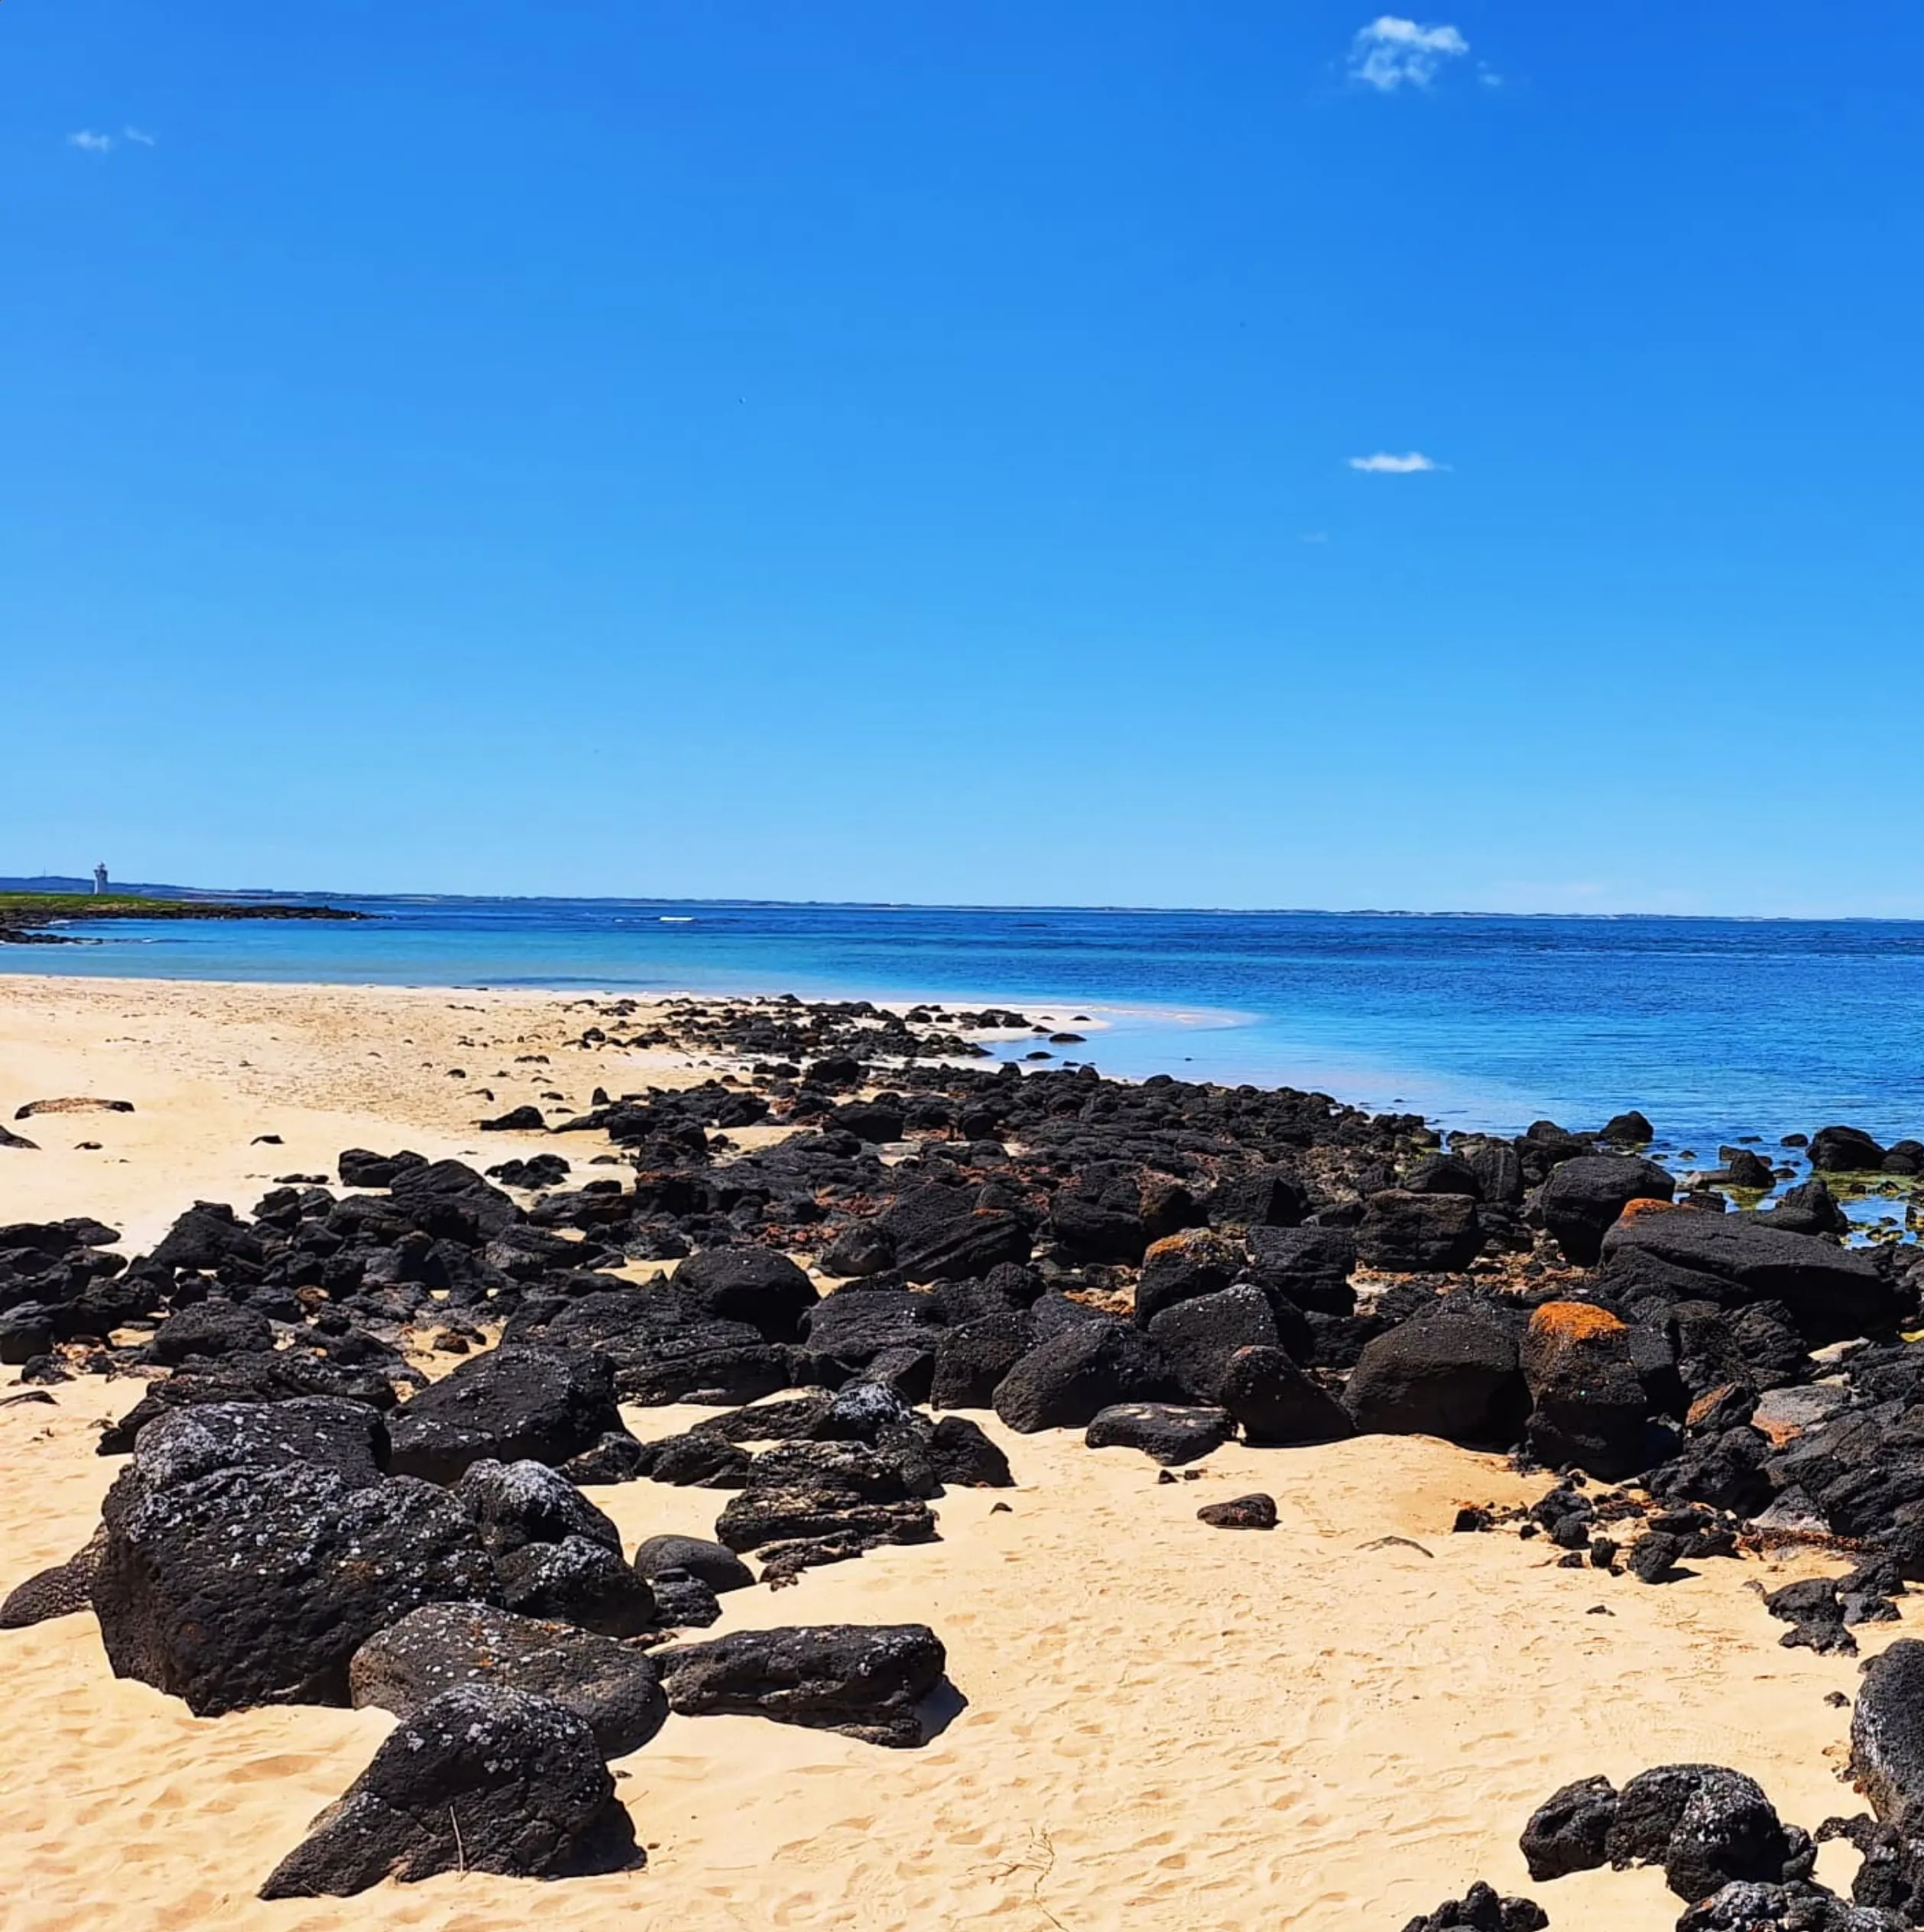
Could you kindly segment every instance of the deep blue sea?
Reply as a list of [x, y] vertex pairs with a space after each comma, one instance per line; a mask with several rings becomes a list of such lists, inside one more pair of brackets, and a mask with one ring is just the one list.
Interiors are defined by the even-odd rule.
[[644, 990], [680, 990], [1016, 1003], [1064, 1025], [1080, 1013], [1107, 1023], [1083, 1047], [1059, 1049], [1113, 1073], [1302, 1085], [1364, 1105], [1423, 1112], [1442, 1126], [1517, 1131], [1540, 1117], [1582, 1128], [1637, 1104], [1657, 1123], [1663, 1146], [1713, 1157], [1720, 1139], [1856, 1123], [1886, 1139], [1924, 1133], [1924, 923], [884, 907], [703, 903], [333, 899], [375, 916], [365, 924], [245, 923], [103, 925], [94, 945], [0, 948], [0, 971], [225, 979]]

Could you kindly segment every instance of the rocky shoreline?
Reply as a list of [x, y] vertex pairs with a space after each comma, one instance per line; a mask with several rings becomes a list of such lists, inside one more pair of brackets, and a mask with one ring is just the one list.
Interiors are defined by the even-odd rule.
[[91, 943], [86, 937], [53, 929], [95, 922], [132, 920], [194, 921], [270, 920], [365, 921], [369, 915], [346, 909], [268, 902], [94, 898], [86, 895], [0, 894], [0, 944], [43, 945]]
[[[1704, 1567], [1789, 1545], [1835, 1553], [1848, 1570], [1773, 1593], [1788, 1645], [1842, 1653], [1924, 1577], [1920, 1251], [1909, 1241], [1848, 1245], [1846, 1181], [1908, 1183], [1924, 1149], [1821, 1125], [1773, 1164], [1738, 1144], [1711, 1173], [1677, 1176], [1644, 1156], [1651, 1125], [1633, 1110], [1595, 1130], [1440, 1138], [1415, 1115], [1368, 1115], [1318, 1094], [1105, 1079], [1089, 1067], [977, 1065], [984, 1033], [1046, 1035], [1020, 1013], [838, 1002], [577, 1000], [582, 1057], [671, 1046], [713, 1063], [703, 1083], [611, 1094], [565, 1117], [523, 1107], [477, 1123], [528, 1149], [489, 1166], [349, 1149], [331, 1175], [290, 1175], [248, 1212], [196, 1204], [147, 1255], [125, 1257], [104, 1222], [23, 1223], [0, 1231], [0, 1351], [33, 1399], [89, 1373], [141, 1383], [99, 1449], [127, 1458], [87, 1548], [14, 1590], [0, 1625], [92, 1611], [114, 1668], [211, 1714], [284, 1702], [381, 1706], [403, 1722], [356, 1784], [264, 1883], [264, 1896], [314, 1894], [459, 1868], [550, 1875], [631, 1866], [641, 1856], [605, 1762], [643, 1748], [667, 1715], [752, 1714], [912, 1751], [967, 1697], [930, 1625], [779, 1625], [693, 1642], [732, 1592], [786, 1587], [809, 1571], [938, 1540], [945, 1493], [1011, 1482], [1008, 1458], [969, 1412], [1019, 1438], [1054, 1430], [1139, 1451], [1173, 1482], [1231, 1441], [1276, 1452], [1276, 1486], [1290, 1483], [1290, 1451], [1361, 1436], [1421, 1434], [1506, 1455], [1543, 1486], [1527, 1509], [1465, 1506], [1456, 1528], [1540, 1543], [1558, 1569], [1687, 1591]], [[1861, 1703], [1858, 1772], [1873, 1810], [1834, 1828], [1866, 1855], [1853, 1906], [1813, 1884], [1805, 1840], [1748, 1781], [1716, 1766], [1662, 1766], [1617, 1791], [1556, 1794], [1523, 1840], [1581, 1846], [1529, 1859], [1533, 1877], [1608, 1862], [1663, 1865], [1690, 1926], [1880, 1929], [1924, 1921], [1924, 1698]], [[638, 1481], [721, 1492], [712, 1536], [629, 1553], [589, 1493]], [[1541, 1925], [1541, 1907], [1478, 1886], [1413, 1927]], [[713, 1412], [681, 1432], [645, 1439], [620, 1411], [676, 1403]], [[1202, 1511], [1207, 1525], [1260, 1532], [1277, 1519], [1267, 1492]]]

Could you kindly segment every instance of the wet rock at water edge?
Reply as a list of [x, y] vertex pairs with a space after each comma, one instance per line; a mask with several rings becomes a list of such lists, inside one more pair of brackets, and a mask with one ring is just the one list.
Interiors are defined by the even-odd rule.
[[1604, 1236], [1634, 1200], [1673, 1200], [1676, 1189], [1673, 1177], [1656, 1162], [1634, 1157], [1608, 1155], [1585, 1155], [1559, 1163], [1544, 1184], [1540, 1197], [1544, 1224], [1572, 1263], [1580, 1266], [1594, 1266], [1600, 1256]]

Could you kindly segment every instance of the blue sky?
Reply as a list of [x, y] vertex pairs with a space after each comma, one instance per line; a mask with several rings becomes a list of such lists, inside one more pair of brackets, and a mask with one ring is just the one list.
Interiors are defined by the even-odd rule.
[[313, 9], [222, 0], [15, 0], [0, 11], [0, 670], [8, 722], [0, 874], [110, 862], [122, 877], [343, 888], [1025, 902], [1924, 914], [1917, 810], [1924, 175], [1914, 128], [1924, 15], [1912, 0], [1737, 8], [1489, 0], [1406, 17], [1305, 0], [966, 4], [341, 0]]

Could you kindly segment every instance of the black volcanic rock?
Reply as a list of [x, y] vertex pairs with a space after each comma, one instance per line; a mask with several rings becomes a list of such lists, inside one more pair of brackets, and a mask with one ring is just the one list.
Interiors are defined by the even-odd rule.
[[485, 1459], [510, 1463], [529, 1459], [555, 1466], [595, 1445], [604, 1435], [625, 1429], [615, 1403], [613, 1368], [605, 1357], [589, 1350], [505, 1344], [496, 1350], [470, 1357], [397, 1410], [390, 1421], [394, 1470], [440, 1482], [453, 1482], [470, 1464]]
[[416, 1711], [384, 1739], [368, 1768], [268, 1879], [260, 1895], [271, 1899], [352, 1895], [390, 1878], [410, 1882], [453, 1870], [533, 1878], [624, 1869], [641, 1862], [628, 1819], [614, 1797], [614, 1784], [588, 1720], [559, 1702], [499, 1683], [466, 1683], [444, 1692]]
[[876, 1626], [834, 1625], [743, 1632], [712, 1642], [671, 1648], [655, 1654], [672, 1708], [679, 1716], [758, 1715], [779, 1721], [831, 1730], [871, 1743], [911, 1749], [923, 1742], [924, 1731], [918, 1707], [941, 1684], [946, 1661], [943, 1644], [926, 1626], [910, 1624]]

